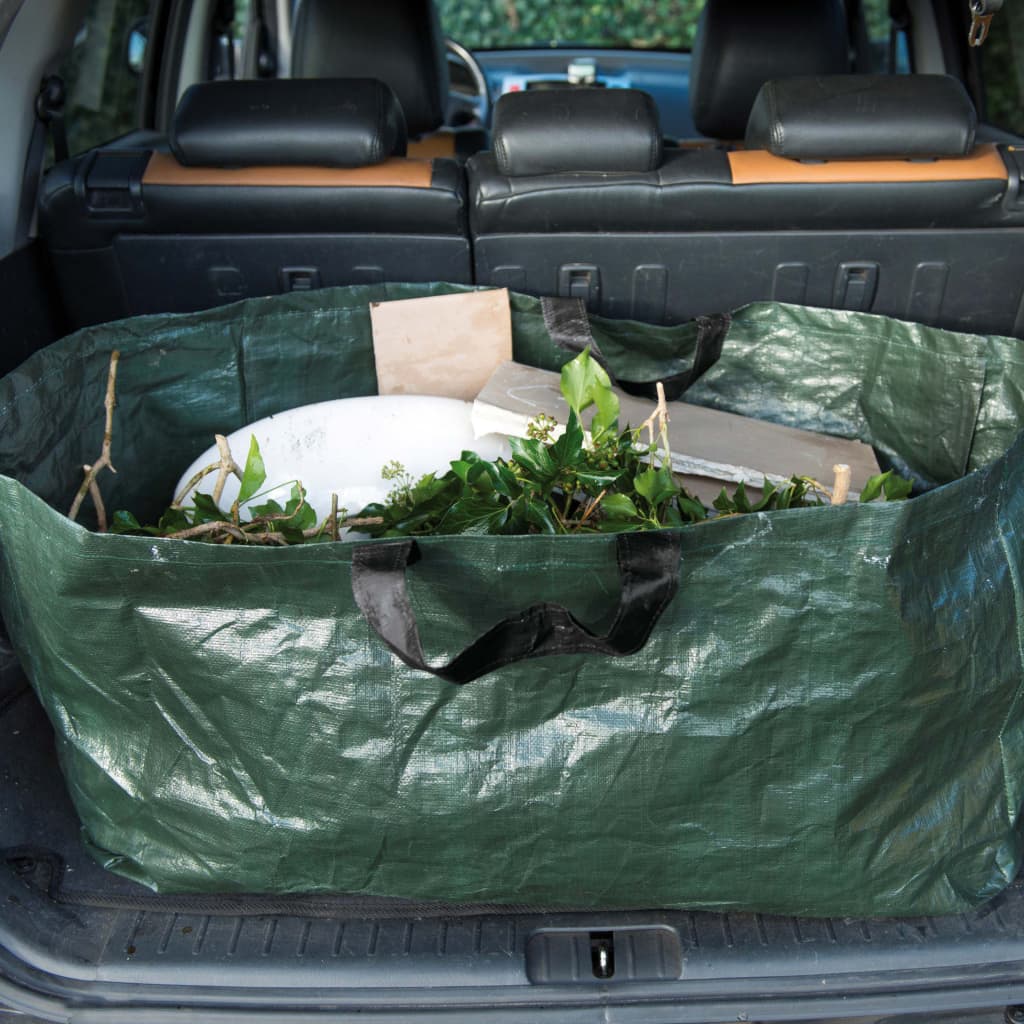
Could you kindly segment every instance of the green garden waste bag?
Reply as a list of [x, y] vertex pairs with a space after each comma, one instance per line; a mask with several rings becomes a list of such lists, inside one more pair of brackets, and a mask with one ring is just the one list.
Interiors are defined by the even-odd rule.
[[[109, 353], [121, 350], [113, 450], [117, 475], [102, 478], [107, 507], [155, 518], [184, 468], [220, 434], [290, 406], [376, 392], [368, 302], [461, 290], [452, 285], [368, 286], [254, 300], [198, 314], [140, 317], [81, 331], [37, 354], [0, 382], [0, 592], [4, 620], [27, 673], [54, 726], [63, 770], [90, 848], [106, 867], [163, 892], [335, 892], [566, 908], [685, 907], [809, 915], [922, 915], [961, 911], [993, 896], [1013, 879], [1023, 855], [1018, 819], [1024, 797], [1021, 582], [1024, 547], [1024, 349], [1013, 339], [962, 335], [862, 314], [763, 303], [674, 328], [592, 319], [586, 329], [618, 379], [640, 385], [696, 377], [683, 400], [873, 443], [883, 464], [913, 478], [921, 495], [907, 502], [813, 508], [728, 518], [681, 530], [617, 536], [465, 536], [279, 548], [222, 546], [96, 533], [64, 517], [87, 463], [99, 452]], [[571, 357], [549, 303], [512, 296], [516, 358], [552, 370]]]

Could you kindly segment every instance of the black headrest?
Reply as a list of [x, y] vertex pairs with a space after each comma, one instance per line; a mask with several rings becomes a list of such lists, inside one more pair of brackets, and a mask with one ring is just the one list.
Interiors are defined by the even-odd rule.
[[697, 130], [708, 137], [725, 140], [742, 139], [754, 99], [764, 82], [784, 76], [841, 73], [850, 70], [845, 10], [841, 0], [707, 0], [699, 21], [692, 55], [689, 90], [691, 111]]
[[444, 42], [437, 12], [431, 0], [301, 0], [294, 24], [291, 73], [294, 78], [365, 76], [385, 81], [394, 91], [404, 112], [408, 133], [414, 137], [437, 130], [445, 120], [448, 91], [448, 72]]
[[203, 83], [190, 86], [179, 102], [170, 132], [170, 148], [183, 165], [232, 167], [278, 165], [309, 165], [335, 167], [357, 167], [379, 163], [393, 155], [405, 155], [406, 137], [402, 112], [392, 91], [384, 83], [371, 79], [325, 79], [317, 80], [246, 80]]
[[662, 158], [662, 139], [657, 110], [651, 96], [639, 90], [625, 89], [581, 88], [543, 90], [504, 94], [495, 106], [493, 122], [493, 150], [498, 170], [509, 177], [564, 172], [644, 172], [659, 168]]
[[976, 125], [976, 111], [962, 84], [948, 75], [853, 75], [787, 78], [765, 84], [755, 101], [745, 138], [748, 149], [767, 149], [776, 155], [798, 159], [816, 159], [895, 156], [908, 157], [962, 156], [973, 150]]

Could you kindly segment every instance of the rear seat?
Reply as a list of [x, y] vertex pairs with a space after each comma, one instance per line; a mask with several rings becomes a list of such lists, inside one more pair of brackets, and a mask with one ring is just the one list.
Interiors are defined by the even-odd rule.
[[1021, 333], [1024, 323], [1019, 253], [1024, 240], [1024, 203], [1020, 194], [1020, 155], [1008, 147], [974, 146], [974, 109], [959, 83], [941, 76], [826, 76], [771, 83], [758, 95], [743, 150], [662, 150], [656, 111], [647, 97], [634, 91], [586, 90], [515, 94], [501, 98], [495, 110], [494, 151], [469, 161], [471, 226], [476, 280], [532, 293], [580, 296], [594, 313], [655, 322], [676, 322], [763, 298], [871, 311], [962, 329]]
[[112, 148], [93, 151], [53, 168], [44, 184], [39, 221], [67, 307], [77, 325], [146, 312], [185, 311], [210, 307], [244, 297], [342, 284], [442, 280], [469, 283], [471, 270], [463, 175], [455, 161], [405, 158], [406, 132], [402, 112], [389, 86], [371, 79], [218, 82], [192, 86], [179, 103], [168, 151]]

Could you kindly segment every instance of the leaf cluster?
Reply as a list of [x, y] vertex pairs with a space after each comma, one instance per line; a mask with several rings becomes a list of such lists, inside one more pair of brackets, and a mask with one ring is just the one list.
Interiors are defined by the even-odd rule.
[[[174, 504], [165, 511], [155, 526], [142, 526], [130, 512], [120, 511], [114, 513], [110, 533], [137, 534], [224, 543], [289, 545], [337, 540], [339, 527], [345, 516], [345, 510], [332, 510], [332, 514], [319, 523], [315, 510], [307, 503], [305, 490], [299, 481], [263, 489], [267, 474], [256, 438], [252, 436], [245, 466], [241, 473], [239, 494], [229, 510], [223, 509], [212, 495], [195, 491], [189, 504]], [[286, 489], [289, 495], [283, 504], [268, 495]], [[247, 507], [248, 516], [244, 518], [240, 509]]]
[[[566, 428], [558, 437], [556, 422], [542, 415], [531, 422], [525, 438], [511, 438], [512, 459], [488, 461], [466, 450], [444, 475], [429, 474], [415, 481], [395, 462], [385, 467], [384, 477], [396, 485], [385, 502], [368, 505], [358, 516], [379, 522], [354, 528], [376, 537], [469, 534], [569, 534], [636, 531], [689, 525], [705, 521], [713, 514], [680, 484], [671, 469], [668, 440], [663, 428], [658, 444], [642, 442], [642, 428], [619, 428], [619, 402], [605, 370], [585, 351], [563, 367], [560, 385], [570, 411]], [[807, 477], [794, 477], [778, 485], [765, 480], [761, 498], [751, 501], [742, 482], [731, 495], [724, 487], [713, 507], [719, 516], [826, 504], [827, 488]], [[888, 473], [870, 481], [862, 500], [906, 498], [911, 485]], [[582, 413], [593, 407], [589, 439], [582, 426]]]
[[[336, 540], [345, 527], [376, 537], [470, 534], [565, 534], [610, 533], [681, 527], [720, 517], [826, 504], [830, 496], [827, 487], [807, 477], [794, 476], [778, 484], [765, 480], [760, 498], [752, 499], [742, 482], [731, 493], [723, 487], [711, 511], [685, 489], [672, 472], [663, 404], [659, 440], [655, 444], [655, 416], [640, 428], [619, 427], [619, 400], [604, 369], [585, 350], [562, 368], [560, 387], [570, 411], [564, 431], [552, 418], [542, 415], [531, 421], [525, 438], [510, 438], [512, 459], [486, 460], [473, 451], [463, 451], [447, 472], [414, 479], [398, 461], [385, 464], [381, 477], [393, 485], [385, 501], [368, 505], [352, 519], [333, 502], [331, 512], [320, 521], [299, 481], [264, 489], [267, 473], [256, 439], [252, 437], [245, 467], [240, 471], [226, 450], [220, 463], [203, 468], [192, 483], [214, 472], [234, 472], [240, 479], [239, 496], [228, 510], [219, 505], [220, 482], [212, 495], [195, 491], [189, 503], [172, 504], [155, 526], [144, 526], [125, 510], [114, 514], [110, 532], [232, 543], [288, 545]], [[910, 495], [911, 483], [887, 471], [869, 480], [860, 497], [862, 502], [900, 500]], [[582, 415], [593, 408], [588, 434], [583, 428]], [[288, 488], [285, 504], [270, 495]]]

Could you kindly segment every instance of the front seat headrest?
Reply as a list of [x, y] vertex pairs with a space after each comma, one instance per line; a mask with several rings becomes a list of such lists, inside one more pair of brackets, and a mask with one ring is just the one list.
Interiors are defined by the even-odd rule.
[[716, 139], [733, 140], [742, 139], [755, 98], [765, 81], [788, 76], [845, 73], [849, 71], [849, 56], [845, 9], [841, 0], [707, 0], [699, 22], [692, 54], [689, 91], [691, 111], [696, 128], [702, 134]]
[[170, 149], [183, 166], [245, 167], [275, 165], [308, 165], [326, 167], [361, 167], [377, 164], [406, 152], [405, 124], [396, 98], [387, 84], [371, 79], [333, 79], [298, 81], [285, 79], [221, 81], [194, 84], [187, 89], [179, 103], [169, 133]]
[[386, 82], [394, 91], [403, 110], [409, 135], [414, 137], [436, 131], [444, 122], [448, 93], [448, 73], [443, 34], [433, 0], [300, 0], [294, 26], [291, 74], [293, 78], [370, 77]]

